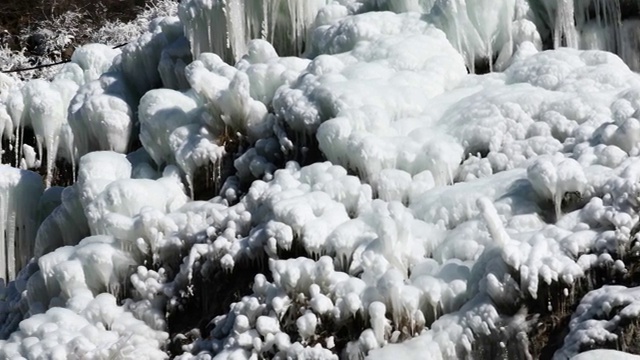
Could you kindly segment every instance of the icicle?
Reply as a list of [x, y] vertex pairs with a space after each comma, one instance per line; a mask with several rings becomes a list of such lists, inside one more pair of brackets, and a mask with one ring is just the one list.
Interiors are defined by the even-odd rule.
[[578, 48], [578, 43], [576, 29], [574, 23], [574, 4], [573, 0], [559, 0], [555, 22], [554, 33], [554, 48], [558, 48], [564, 46], [572, 48]]
[[632, 20], [628, 20], [623, 23], [621, 31], [620, 43], [621, 43], [620, 47], [621, 51], [620, 55], [625, 63], [634, 71], [640, 71], [640, 20], [634, 19]]
[[[302, 51], [307, 38], [307, 34], [315, 19], [317, 12], [331, 1], [327, 0], [308, 0], [304, 1], [292, 0], [283, 1], [279, 0], [218, 0], [205, 4], [195, 0], [181, 2], [179, 14], [183, 23], [187, 24], [185, 30], [190, 42], [194, 59], [204, 52], [213, 52], [221, 56], [226, 62], [231, 63], [238, 61], [246, 52], [246, 45], [252, 39], [265, 39], [274, 45], [279, 54], [286, 55], [299, 55]], [[226, 34], [222, 38], [219, 34]]]
[[47, 152], [47, 163], [46, 168], [45, 187], [48, 188], [51, 186], [54, 170], [55, 172], [55, 166], [57, 155], [57, 151], [59, 143], [59, 137], [55, 135], [55, 137], [47, 139], [47, 146], [46, 144]]
[[189, 190], [190, 198], [193, 200], [195, 197], [194, 183], [193, 176], [193, 171], [185, 171], [185, 177]]
[[265, 18], [268, 18], [271, 25], [269, 29], [268, 37], [267, 37], [270, 43], [274, 44], [274, 40], [279, 11], [281, 4], [281, 0], [274, 0], [270, 2], [271, 6], [265, 14]]
[[476, 203], [486, 223], [489, 230], [490, 236], [494, 239], [495, 243], [499, 248], [503, 248], [509, 240], [509, 236], [506, 231], [498, 214], [496, 209], [493, 204], [491, 200], [485, 197], [480, 197]]
[[293, 51], [296, 52], [302, 47], [300, 41], [301, 30], [300, 27], [303, 15], [300, 10], [299, 2], [295, 0], [287, 0], [287, 3], [289, 15], [289, 19], [292, 37], [291, 42], [293, 45]]
[[4, 195], [0, 197], [0, 216], [1, 214], [0, 223], [0, 261], [3, 261], [4, 266], [0, 266], [0, 279], [5, 279], [4, 283], [7, 283], [8, 278], [7, 274], [8, 270], [8, 258], [6, 249], [7, 245], [7, 237], [5, 236], [6, 224], [4, 220], [8, 209], [8, 196]]
[[584, 49], [596, 49], [620, 53], [624, 50], [621, 41], [621, 9], [620, 0], [583, 0], [575, 2], [575, 14], [576, 28], [580, 35], [580, 47]]
[[229, 0], [226, 4], [225, 9], [227, 24], [228, 37], [227, 41], [229, 42], [232, 56], [233, 56], [235, 61], [238, 61], [242, 55], [246, 53], [246, 45], [253, 36], [254, 35], [247, 32], [247, 22], [244, 2], [241, 0]]
[[20, 161], [20, 154], [22, 149], [21, 138], [22, 140], [23, 131], [23, 127], [19, 125], [16, 129], [15, 140], [14, 144], [15, 154], [14, 165], [18, 166], [18, 165]]
[[36, 213], [38, 200], [44, 189], [41, 177], [35, 173], [17, 169], [4, 165], [0, 165], [0, 265], [0, 278], [7, 280], [12, 280], [20, 269], [24, 266], [32, 255], [36, 232]]
[[72, 180], [74, 184], [76, 181], [76, 172], [77, 168], [76, 163], [76, 158], [77, 150], [74, 143], [74, 136], [70, 126], [67, 124], [62, 128], [61, 132], [62, 140], [63, 138], [64, 147], [71, 162], [72, 170]]

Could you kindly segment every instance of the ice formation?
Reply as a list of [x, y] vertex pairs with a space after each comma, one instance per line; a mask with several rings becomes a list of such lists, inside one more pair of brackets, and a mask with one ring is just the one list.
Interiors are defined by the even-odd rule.
[[[472, 1], [361, 0], [319, 1], [193, 0], [180, 3], [180, 16], [154, 20], [146, 34], [119, 51], [94, 44], [81, 48], [53, 80], [15, 81], [0, 75], [0, 133], [3, 137], [3, 163], [0, 172], [0, 265], [0, 334], [0, 358], [161, 358], [173, 356], [183, 359], [322, 358], [462, 358], [476, 354], [491, 356], [537, 356], [528, 339], [539, 317], [552, 316], [557, 306], [578, 305], [556, 358], [573, 356], [586, 349], [618, 343], [626, 322], [638, 322], [638, 297], [631, 260], [637, 259], [640, 164], [640, 75], [636, 74], [639, 48], [629, 1]], [[56, 159], [72, 163], [71, 186], [57, 187]], [[603, 287], [601, 271], [625, 285]]]

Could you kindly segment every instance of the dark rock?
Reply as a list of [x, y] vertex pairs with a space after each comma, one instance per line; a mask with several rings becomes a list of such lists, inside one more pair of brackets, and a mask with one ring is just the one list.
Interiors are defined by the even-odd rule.
[[30, 35], [27, 39], [27, 51], [33, 55], [38, 56], [42, 56], [46, 55], [47, 42], [48, 38], [47, 34], [43, 32], [39, 32]]
[[636, 0], [620, 0], [621, 17], [623, 19], [640, 17], [640, 3]]
[[75, 47], [73, 46], [69, 46], [65, 48], [62, 53], [62, 60], [65, 61], [71, 60], [72, 56], [75, 51]]

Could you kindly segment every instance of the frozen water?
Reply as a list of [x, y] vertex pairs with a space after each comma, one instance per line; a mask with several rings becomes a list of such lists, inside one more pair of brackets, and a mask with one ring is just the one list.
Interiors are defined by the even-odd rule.
[[[637, 20], [623, 11], [634, 7], [623, 1], [432, 1], [362, 0], [318, 1], [192, 0], [180, 4], [180, 17], [157, 19], [144, 36], [118, 51], [94, 44], [81, 49], [52, 81], [15, 82], [0, 75], [0, 132], [7, 145], [2, 160], [31, 169], [47, 163], [44, 179], [32, 171], [0, 166], [0, 278], [13, 281], [0, 287], [0, 357], [164, 358], [174, 315], [191, 322], [189, 306], [197, 302], [200, 330], [177, 330], [178, 358], [397, 358], [458, 358], [472, 355], [476, 344], [517, 341], [523, 347], [531, 324], [530, 304], [545, 301], [547, 286], [563, 286], [569, 299], [595, 266], [625, 272], [624, 255], [634, 251], [640, 194], [640, 76], [629, 69], [638, 67]], [[638, 318], [637, 289], [611, 285], [573, 300], [579, 305], [557, 358], [574, 356], [587, 344], [601, 345], [614, 340], [621, 322]], [[206, 281], [230, 277], [239, 295], [227, 308], [215, 300]], [[52, 187], [55, 160], [61, 157], [74, 163], [74, 185], [64, 188]], [[217, 194], [197, 202], [200, 182], [215, 183]], [[24, 127], [34, 130], [36, 144], [25, 143]]]

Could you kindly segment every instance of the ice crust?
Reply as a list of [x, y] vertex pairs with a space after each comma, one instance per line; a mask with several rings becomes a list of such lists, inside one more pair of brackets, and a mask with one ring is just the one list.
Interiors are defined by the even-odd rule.
[[[95, 44], [81, 48], [52, 81], [18, 82], [0, 75], [0, 133], [13, 148], [16, 168], [0, 165], [0, 264], [0, 302], [0, 358], [165, 358], [169, 328], [167, 314], [179, 314], [193, 297], [208, 290], [193, 288], [209, 276], [259, 268], [247, 293], [220, 313], [202, 315], [207, 333], [191, 332], [177, 355], [179, 359], [333, 358], [463, 358], [482, 342], [500, 343], [511, 336], [523, 342], [532, 324], [526, 306], [545, 295], [539, 291], [554, 283], [573, 291], [593, 269], [605, 266], [627, 272], [619, 258], [635, 251], [640, 172], [640, 76], [629, 69], [638, 63], [631, 20], [614, 21], [620, 14], [600, 1], [420, 1], [410, 0], [315, 1], [193, 0], [180, 3], [180, 16], [154, 20], [148, 33], [119, 51]], [[638, 289], [612, 286], [589, 292], [581, 300], [557, 359], [575, 355], [586, 346], [614, 341], [621, 322], [638, 320]], [[73, 163], [76, 183], [65, 188], [50, 187], [56, 158]], [[218, 186], [216, 197], [194, 201], [203, 168]], [[467, 73], [485, 58], [494, 72], [482, 75]], [[37, 150], [23, 142], [24, 126], [34, 129]], [[570, 47], [541, 51], [543, 38]], [[631, 49], [620, 57], [605, 51], [572, 49], [580, 47], [619, 51]], [[589, 5], [601, 9], [595, 24]], [[44, 179], [33, 171], [46, 162]], [[346, 329], [347, 339], [336, 335], [333, 329]], [[138, 138], [143, 148], [130, 153]], [[611, 30], [620, 43], [611, 44]]]

